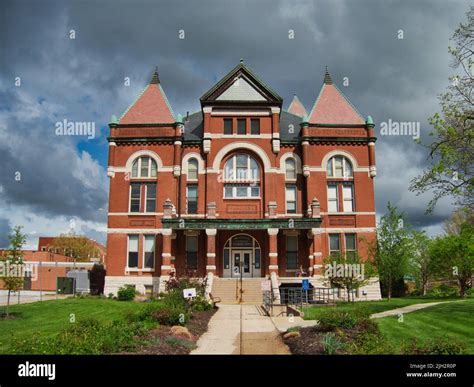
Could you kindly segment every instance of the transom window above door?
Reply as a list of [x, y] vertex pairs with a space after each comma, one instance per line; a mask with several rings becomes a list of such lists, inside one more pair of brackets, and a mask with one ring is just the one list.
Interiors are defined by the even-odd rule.
[[133, 162], [132, 167], [132, 171], [131, 178], [157, 178], [157, 165], [156, 161], [152, 158], [148, 156], [143, 156], [138, 158]]
[[224, 167], [224, 198], [256, 198], [260, 197], [260, 171], [257, 161], [247, 154], [237, 154], [229, 158]]

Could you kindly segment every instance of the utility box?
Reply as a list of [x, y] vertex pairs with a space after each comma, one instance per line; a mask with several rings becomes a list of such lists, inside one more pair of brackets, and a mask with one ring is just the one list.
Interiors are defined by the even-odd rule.
[[74, 279], [73, 278], [61, 277], [57, 277], [57, 293], [60, 294], [73, 294]]
[[75, 287], [75, 294], [88, 293], [90, 293], [90, 282], [89, 271], [85, 270], [72, 270], [67, 273], [67, 277], [72, 280], [74, 281]]

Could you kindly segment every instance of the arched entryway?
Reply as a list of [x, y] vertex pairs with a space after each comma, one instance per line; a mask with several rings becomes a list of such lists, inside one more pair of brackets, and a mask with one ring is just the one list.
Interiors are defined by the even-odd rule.
[[223, 277], [230, 278], [238, 278], [242, 275], [243, 278], [261, 277], [261, 265], [262, 261], [261, 256], [261, 249], [256, 239], [249, 235], [245, 234], [237, 234], [228, 239], [224, 247], [223, 258]]

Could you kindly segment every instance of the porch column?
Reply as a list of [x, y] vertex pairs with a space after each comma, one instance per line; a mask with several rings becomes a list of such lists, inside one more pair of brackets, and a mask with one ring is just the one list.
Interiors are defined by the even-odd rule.
[[277, 235], [280, 229], [276, 228], [270, 228], [268, 229], [269, 239], [269, 272], [270, 274], [275, 273], [278, 275], [278, 256], [277, 239]]
[[161, 231], [163, 239], [162, 253], [162, 257], [161, 276], [169, 276], [171, 271], [171, 241], [172, 229], [164, 229]]
[[313, 236], [313, 276], [318, 277], [322, 277], [324, 273], [323, 270], [322, 244], [321, 237], [321, 230], [317, 228], [311, 228], [311, 232]]
[[206, 229], [207, 241], [207, 252], [206, 271], [207, 273], [211, 273], [216, 274], [216, 239], [217, 229]]

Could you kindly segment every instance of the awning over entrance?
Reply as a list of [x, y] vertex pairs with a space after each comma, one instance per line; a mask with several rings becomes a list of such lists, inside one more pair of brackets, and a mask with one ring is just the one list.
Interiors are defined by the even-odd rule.
[[209, 229], [236, 230], [265, 229], [271, 228], [282, 229], [304, 229], [319, 228], [322, 220], [321, 218], [305, 218], [253, 219], [200, 219], [178, 218], [174, 218], [170, 219], [162, 219], [162, 223], [164, 228], [187, 230]]

